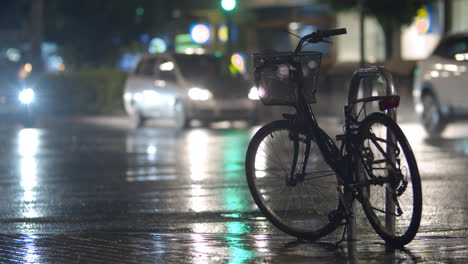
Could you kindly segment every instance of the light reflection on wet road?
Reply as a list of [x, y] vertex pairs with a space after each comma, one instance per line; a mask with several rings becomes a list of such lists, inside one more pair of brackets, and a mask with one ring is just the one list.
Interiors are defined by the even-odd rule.
[[[451, 126], [442, 140], [426, 140], [419, 125], [410, 123], [402, 125], [416, 153], [423, 181], [424, 201], [423, 221], [420, 234], [404, 251], [386, 252], [381, 240], [374, 235], [367, 224], [359, 225], [358, 240], [354, 248], [341, 247], [336, 248], [326, 243], [311, 243], [299, 242], [275, 230], [258, 211], [251, 198], [245, 181], [244, 162], [246, 147], [256, 128], [236, 129], [208, 129], [198, 128], [182, 132], [169, 128], [147, 128], [134, 131], [121, 128], [67, 127], [17, 130], [1, 127], [0, 191], [2, 189], [0, 223], [0, 262], [33, 263], [39, 262], [126, 263], [251, 263], [300, 263], [321, 262], [332, 263], [409, 262], [437, 262], [466, 263], [468, 256], [467, 236], [468, 224], [466, 171], [468, 166], [468, 124]], [[334, 242], [339, 239], [339, 231], [323, 241]], [[327, 127], [329, 132], [338, 132], [340, 127], [333, 123]]]

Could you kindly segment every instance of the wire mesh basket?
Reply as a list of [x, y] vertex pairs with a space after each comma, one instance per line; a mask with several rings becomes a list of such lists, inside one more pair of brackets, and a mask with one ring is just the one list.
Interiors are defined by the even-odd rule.
[[295, 105], [297, 101], [298, 85], [301, 80], [296, 80], [292, 73], [293, 68], [292, 61], [300, 62], [302, 69], [302, 89], [305, 98], [308, 104], [316, 103], [316, 95], [321, 57], [322, 54], [318, 52], [302, 52], [294, 56], [292, 52], [282, 52], [276, 53], [253, 54], [255, 72], [254, 77], [259, 96], [264, 105]]

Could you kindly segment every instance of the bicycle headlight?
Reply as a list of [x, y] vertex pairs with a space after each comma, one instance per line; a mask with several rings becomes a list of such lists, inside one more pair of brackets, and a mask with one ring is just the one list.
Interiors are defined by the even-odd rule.
[[33, 89], [31, 88], [26, 88], [21, 91], [18, 96], [18, 100], [23, 104], [29, 104], [33, 102], [35, 97], [35, 93]]
[[211, 99], [213, 96], [211, 92], [209, 90], [200, 88], [198, 87], [194, 87], [190, 89], [189, 88], [188, 95], [191, 100], [198, 101], [205, 101]]

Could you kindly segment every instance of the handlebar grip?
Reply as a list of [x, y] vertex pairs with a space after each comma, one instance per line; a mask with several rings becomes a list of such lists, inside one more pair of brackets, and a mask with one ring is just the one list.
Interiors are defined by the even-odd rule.
[[346, 28], [338, 28], [340, 29], [329, 30], [325, 30], [317, 32], [323, 37], [328, 37], [338, 35], [346, 34], [347, 32]]

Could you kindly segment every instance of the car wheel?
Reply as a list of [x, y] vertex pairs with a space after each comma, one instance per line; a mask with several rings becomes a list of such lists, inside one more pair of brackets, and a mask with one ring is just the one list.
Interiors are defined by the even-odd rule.
[[190, 120], [187, 115], [185, 107], [182, 101], [181, 100], [177, 100], [174, 106], [174, 119], [176, 128], [189, 128], [190, 126]]
[[139, 113], [135, 113], [135, 114], [130, 116], [131, 122], [132, 127], [135, 128], [140, 128], [144, 126], [147, 119], [140, 114]]
[[446, 122], [441, 112], [438, 102], [433, 94], [427, 93], [422, 96], [422, 101], [423, 111], [421, 116], [422, 122], [426, 131], [430, 137], [438, 137], [442, 133], [446, 126]]

